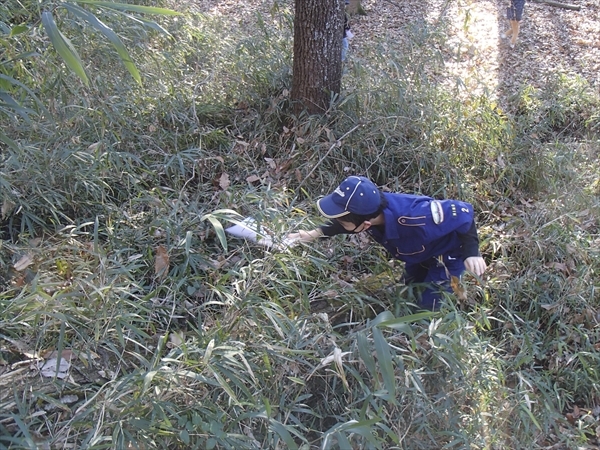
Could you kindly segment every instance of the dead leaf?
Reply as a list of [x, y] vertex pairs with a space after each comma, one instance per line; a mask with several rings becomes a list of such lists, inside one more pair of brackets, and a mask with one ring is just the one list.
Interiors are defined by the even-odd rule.
[[[56, 375], [56, 378], [63, 379], [67, 377], [71, 364], [67, 360], [62, 358], [59, 360], [56, 358], [52, 358], [38, 364], [38, 367], [42, 376], [50, 378], [54, 378]], [[57, 364], [58, 366], [58, 372], [57, 369]]]
[[277, 173], [286, 172], [292, 164], [294, 160], [290, 159], [281, 164], [277, 169]]
[[170, 348], [179, 347], [185, 342], [185, 336], [184, 332], [180, 331], [181, 332], [172, 332], [169, 336], [169, 343], [166, 345]]
[[555, 269], [564, 273], [566, 274], [570, 273], [568, 268], [564, 263], [554, 262], [550, 262], [545, 264], [545, 268]]
[[466, 301], [467, 299], [467, 295], [466, 290], [462, 285], [460, 281], [459, 277], [453, 276], [451, 276], [451, 285], [452, 289], [459, 300]]
[[23, 287], [26, 283], [26, 274], [24, 273], [16, 277], [13, 281], [17, 287]]
[[29, 246], [33, 248], [36, 247], [37, 247], [41, 244], [42, 240], [41, 238], [34, 238], [29, 241], [28, 242]]
[[164, 278], [167, 274], [169, 269], [169, 258], [168, 253], [166, 249], [163, 245], [159, 245], [156, 250], [155, 263], [155, 275], [160, 279]]
[[43, 408], [45, 411], [50, 412], [59, 409], [63, 409], [69, 412], [69, 408], [65, 405], [68, 405], [77, 402], [79, 399], [77, 395], [70, 394], [72, 395], [66, 395], [58, 399], [58, 403], [50, 403], [46, 404]]
[[543, 304], [539, 305], [544, 309], [547, 310], [551, 310], [559, 306], [558, 302], [553, 304]]
[[272, 158], [264, 158], [267, 163], [268, 164], [270, 169], [274, 169], [273, 170], [277, 168], [277, 165], [274, 159]]
[[232, 152], [236, 154], [244, 154], [249, 145], [249, 144], [243, 141], [236, 140], [232, 149]]
[[15, 205], [13, 202], [12, 202], [7, 198], [5, 198], [2, 205], [0, 212], [0, 219], [3, 220], [8, 217], [9, 213], [11, 212]]
[[98, 149], [101, 144], [100, 142], [96, 142], [98, 143], [94, 143], [88, 146], [87, 151], [90, 153], [95, 153]]
[[[64, 359], [70, 362], [74, 355], [73, 351], [70, 349], [63, 349], [60, 356]], [[56, 359], [59, 355], [57, 350], [48, 350], [41, 355], [44, 359], [52, 358]]]
[[498, 164], [499, 168], [504, 169], [506, 166], [506, 164], [502, 155], [499, 155], [497, 159]]
[[247, 182], [252, 183], [259, 181], [260, 181], [260, 177], [256, 175], [252, 175], [246, 178], [246, 180]]
[[27, 267], [33, 263], [33, 259], [31, 255], [27, 254], [23, 256], [22, 256], [17, 263], [15, 263], [13, 267], [17, 271], [22, 271], [27, 268]]
[[230, 179], [229, 174], [223, 172], [219, 180], [219, 186], [220, 186], [222, 190], [227, 190], [227, 189], [230, 185]]

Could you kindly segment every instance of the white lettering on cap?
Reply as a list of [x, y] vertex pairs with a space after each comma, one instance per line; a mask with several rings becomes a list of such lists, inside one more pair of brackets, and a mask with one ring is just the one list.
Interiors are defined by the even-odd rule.
[[350, 196], [348, 199], [347, 204], [346, 202], [345, 210], [348, 211], [348, 208], [349, 204], [357, 190], [359, 186], [362, 182], [363, 181], [358, 181], [358, 182], [355, 187]]

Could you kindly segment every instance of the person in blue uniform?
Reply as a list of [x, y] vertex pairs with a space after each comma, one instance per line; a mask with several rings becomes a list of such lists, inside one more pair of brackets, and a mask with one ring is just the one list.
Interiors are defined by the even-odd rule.
[[421, 296], [419, 306], [424, 309], [438, 310], [443, 295], [442, 291], [451, 291], [451, 277], [460, 277], [466, 269], [479, 277], [486, 271], [486, 264], [479, 252], [479, 242], [472, 204], [456, 200], [437, 200], [430, 197], [399, 193], [382, 193], [373, 182], [363, 176], [349, 176], [332, 193], [318, 200], [317, 206], [321, 214], [330, 221], [325, 225], [311, 231], [301, 231], [288, 235], [288, 239], [308, 242], [318, 238], [346, 234], [366, 232], [389, 252], [392, 257], [405, 262], [405, 283], [428, 283]]
[[[354, 36], [350, 29], [348, 13], [344, 12], [343, 36], [342, 41], [342, 54], [341, 59], [343, 63], [346, 60], [349, 49], [349, 40]], [[346, 7], [349, 4], [349, 0], [346, 0], [345, 3]]]

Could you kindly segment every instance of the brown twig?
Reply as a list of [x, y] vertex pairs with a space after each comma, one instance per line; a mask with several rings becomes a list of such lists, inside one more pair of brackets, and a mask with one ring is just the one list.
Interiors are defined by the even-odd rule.
[[581, 10], [581, 6], [579, 5], [568, 4], [554, 1], [552, 0], [530, 0], [536, 3], [548, 4], [548, 5], [559, 8], [572, 10], [579, 11]]

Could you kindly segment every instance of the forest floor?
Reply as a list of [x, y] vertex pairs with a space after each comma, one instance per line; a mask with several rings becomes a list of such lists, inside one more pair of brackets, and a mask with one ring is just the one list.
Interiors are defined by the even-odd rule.
[[402, 41], [407, 26], [424, 21], [431, 26], [436, 26], [443, 19], [451, 27], [446, 31], [450, 38], [443, 55], [449, 78], [460, 77], [469, 90], [485, 90], [500, 100], [515, 93], [525, 83], [537, 86], [541, 85], [554, 73], [579, 74], [593, 86], [600, 89], [600, 0], [566, 0], [562, 3], [580, 7], [579, 11], [555, 7], [548, 4], [530, 1], [526, 3], [518, 42], [514, 49], [509, 47], [509, 40], [502, 38], [503, 33], [510, 27], [505, 15], [509, 0], [450, 1], [432, 0], [421, 2], [410, 2], [398, 0], [363, 0], [362, 5], [367, 14], [353, 16], [352, 29], [355, 35], [351, 46], [359, 51], [363, 44], [386, 35], [397, 41]]
[[[399, 51], [407, 42], [411, 27], [425, 25], [430, 29], [443, 23], [449, 40], [443, 51], [447, 80], [460, 78], [470, 92], [481, 90], [498, 99], [502, 105], [503, 99], [517, 92], [523, 84], [542, 86], [550, 75], [558, 72], [581, 75], [593, 86], [600, 89], [600, 0], [563, 0], [568, 4], [579, 7], [580, 11], [555, 7], [545, 3], [530, 1], [526, 3], [518, 42], [515, 48], [510, 48], [509, 41], [501, 37], [509, 26], [506, 16], [507, 0], [423, 0], [418, 2], [401, 0], [361, 0], [365, 15], [352, 14], [350, 24], [354, 35], [350, 47], [354, 57], [361, 57], [362, 49], [373, 48], [373, 44], [389, 37], [388, 42], [397, 42]], [[239, 2], [235, 0], [196, 0], [193, 9], [204, 13], [231, 18], [242, 30], [247, 23], [252, 22], [256, 11], [268, 12], [273, 5], [273, 0]]]

